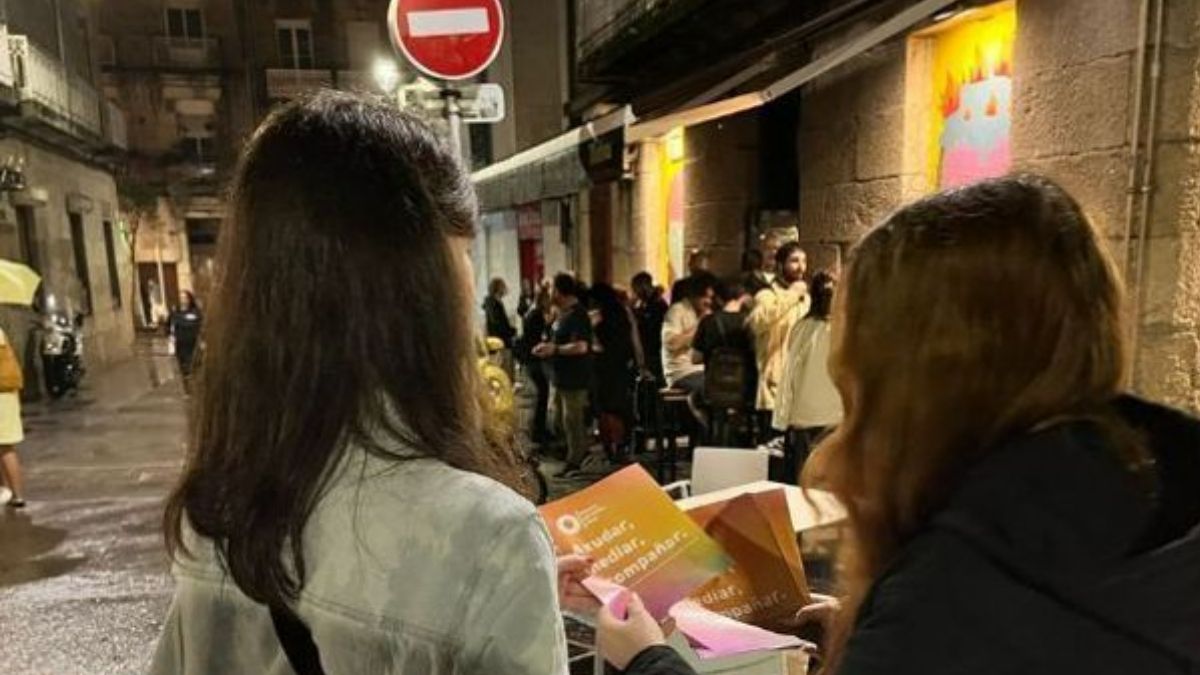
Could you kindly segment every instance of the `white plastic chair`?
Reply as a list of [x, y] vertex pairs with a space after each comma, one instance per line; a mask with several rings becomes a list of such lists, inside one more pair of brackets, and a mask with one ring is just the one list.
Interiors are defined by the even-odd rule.
[[767, 480], [770, 452], [766, 449], [699, 447], [694, 450], [691, 479], [674, 482], [662, 487], [670, 494], [680, 493], [675, 498], [680, 499], [759, 481]]

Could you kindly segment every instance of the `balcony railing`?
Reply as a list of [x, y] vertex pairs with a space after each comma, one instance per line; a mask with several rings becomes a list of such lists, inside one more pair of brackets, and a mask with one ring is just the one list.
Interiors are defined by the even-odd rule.
[[122, 109], [107, 99], [104, 104], [106, 127], [106, 139], [111, 146], [124, 150], [128, 150], [128, 136], [126, 119]]
[[13, 67], [13, 60], [9, 54], [7, 25], [0, 23], [0, 86], [10, 87], [14, 87], [15, 83], [15, 75]]
[[188, 39], [160, 36], [154, 38], [154, 57], [156, 66], [167, 66], [187, 68], [212, 68], [221, 66], [220, 41], [214, 38]]
[[100, 136], [103, 132], [103, 125], [100, 104], [100, 97], [95, 87], [87, 80], [75, 74], [68, 74], [68, 101], [69, 119]]
[[94, 136], [101, 136], [103, 131], [101, 117], [99, 96], [94, 86], [87, 80], [69, 71], [61, 61], [28, 40], [26, 36], [9, 35], [7, 41], [16, 90], [21, 103], [32, 103], [57, 126], [67, 123], [69, 131], [82, 130]]
[[333, 87], [334, 80], [332, 70], [276, 69], [267, 69], [266, 74], [268, 94], [271, 99], [291, 99], [316, 89]]

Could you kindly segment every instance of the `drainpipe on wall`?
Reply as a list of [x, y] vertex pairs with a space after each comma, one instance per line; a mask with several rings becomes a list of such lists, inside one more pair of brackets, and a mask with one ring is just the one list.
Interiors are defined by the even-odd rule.
[[66, 64], [61, 12], [60, 4], [59, 0], [53, 0], [52, 7], [55, 18], [55, 22], [57, 54], [58, 59], [61, 64]]
[[1153, 173], [1155, 157], [1155, 134], [1158, 115], [1158, 103], [1160, 98], [1165, 12], [1165, 0], [1158, 0], [1155, 16], [1154, 49], [1154, 59], [1151, 65], [1149, 93], [1150, 97], [1147, 123], [1145, 125], [1146, 147], [1139, 190], [1140, 204], [1137, 257], [1134, 266], [1134, 291], [1132, 299], [1133, 327], [1130, 344], [1131, 352], [1134, 356], [1130, 369], [1132, 381], [1137, 369], [1136, 356], [1142, 330], [1141, 307], [1146, 291], [1144, 287], [1146, 254], [1149, 246], [1150, 207], [1153, 195]]

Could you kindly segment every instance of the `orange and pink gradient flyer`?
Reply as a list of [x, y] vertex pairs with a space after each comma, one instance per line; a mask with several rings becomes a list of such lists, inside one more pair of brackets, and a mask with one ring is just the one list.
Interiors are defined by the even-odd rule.
[[572, 553], [594, 557], [593, 574], [637, 592], [652, 615], [664, 619], [673, 605], [730, 568], [732, 561], [723, 550], [696, 522], [677, 507], [648, 473], [638, 465], [632, 465], [587, 488], [539, 508], [560, 554]]

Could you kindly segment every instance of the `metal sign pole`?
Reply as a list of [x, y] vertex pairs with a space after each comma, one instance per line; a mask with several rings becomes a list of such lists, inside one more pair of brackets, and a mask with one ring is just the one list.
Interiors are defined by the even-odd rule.
[[461, 125], [462, 123], [459, 103], [460, 93], [455, 89], [447, 87], [442, 90], [441, 94], [445, 104], [445, 114], [449, 129], [449, 138], [455, 155], [466, 164], [468, 158], [463, 156]]

